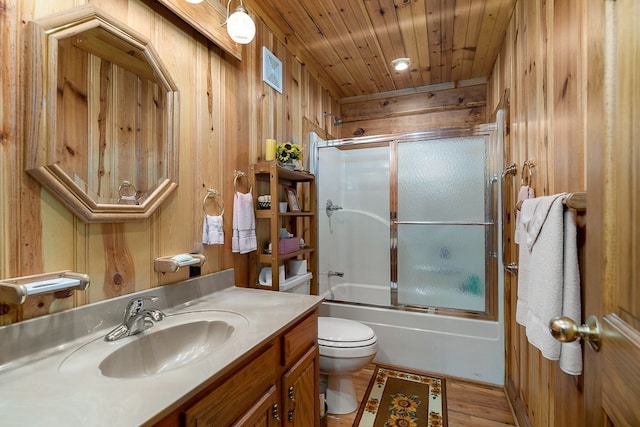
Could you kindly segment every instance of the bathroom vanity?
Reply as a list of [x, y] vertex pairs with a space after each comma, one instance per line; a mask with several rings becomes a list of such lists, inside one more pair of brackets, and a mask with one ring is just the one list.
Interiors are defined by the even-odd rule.
[[[0, 354], [0, 410], [4, 426], [44, 425], [85, 426], [128, 425], [185, 426], [270, 425], [307, 426], [319, 425], [317, 324], [319, 297], [233, 287], [233, 270], [228, 270], [187, 281], [109, 300], [52, 315], [0, 327], [0, 342], [9, 343]], [[123, 309], [132, 297], [159, 296], [158, 302], [149, 305], [166, 313], [166, 317], [141, 333], [106, 343], [104, 336], [121, 322]], [[136, 355], [137, 348], [147, 349], [147, 354]]]

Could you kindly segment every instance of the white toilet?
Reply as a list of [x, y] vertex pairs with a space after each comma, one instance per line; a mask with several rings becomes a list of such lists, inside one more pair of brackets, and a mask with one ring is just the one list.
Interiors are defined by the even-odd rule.
[[[346, 414], [355, 411], [358, 407], [352, 376], [372, 361], [378, 351], [377, 337], [371, 328], [359, 322], [341, 318], [319, 317], [318, 322], [318, 340], [320, 359], [319, 364], [321, 373], [327, 376], [327, 390], [325, 399], [329, 412], [335, 414]], [[292, 293], [309, 294], [311, 276], [309, 272], [302, 275], [289, 277], [280, 284], [280, 291]]]
[[347, 319], [327, 317], [318, 317], [318, 339], [320, 359], [319, 365], [320, 372], [327, 375], [327, 385], [326, 400], [329, 413], [338, 414], [346, 414], [355, 411], [358, 407], [352, 376], [372, 361], [378, 351], [377, 337], [371, 328], [359, 322]]

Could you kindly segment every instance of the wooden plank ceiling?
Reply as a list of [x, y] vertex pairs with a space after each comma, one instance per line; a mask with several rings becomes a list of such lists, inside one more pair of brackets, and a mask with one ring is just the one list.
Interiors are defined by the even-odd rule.
[[[408, 90], [436, 84], [488, 77], [498, 53], [516, 0], [245, 0], [247, 8], [259, 15], [292, 52], [338, 99], [370, 95], [383, 92]], [[391, 60], [400, 57], [411, 57], [410, 69], [403, 72], [392, 71]]]

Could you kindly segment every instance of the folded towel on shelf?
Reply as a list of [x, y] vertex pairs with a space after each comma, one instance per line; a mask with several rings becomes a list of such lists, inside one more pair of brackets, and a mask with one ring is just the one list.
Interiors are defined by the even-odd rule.
[[[535, 193], [534, 189], [529, 186], [523, 185], [520, 188], [517, 199], [517, 203], [525, 201], [523, 200], [531, 199], [535, 197]], [[521, 213], [519, 209], [516, 209], [516, 217], [514, 237], [514, 241], [517, 245], [520, 243], [521, 217]]]
[[257, 242], [255, 230], [255, 219], [252, 193], [243, 194], [235, 191], [234, 198], [232, 236], [232, 252], [244, 254], [248, 253], [257, 249]]
[[210, 245], [219, 245], [224, 244], [223, 219], [222, 215], [215, 216], [209, 215], [205, 215], [203, 226], [203, 235], [202, 240], [203, 244]]
[[562, 343], [554, 339], [550, 333], [548, 323], [555, 316], [566, 316], [581, 324], [580, 280], [578, 267], [576, 229], [575, 220], [572, 211], [564, 208], [563, 202], [566, 193], [525, 200], [522, 205], [521, 230], [521, 237], [524, 241], [520, 244], [519, 259], [516, 321], [525, 327], [527, 339], [530, 343], [541, 351], [543, 356], [551, 360], [559, 360], [560, 368], [565, 372], [572, 375], [579, 375], [582, 371], [582, 352], [580, 342]]

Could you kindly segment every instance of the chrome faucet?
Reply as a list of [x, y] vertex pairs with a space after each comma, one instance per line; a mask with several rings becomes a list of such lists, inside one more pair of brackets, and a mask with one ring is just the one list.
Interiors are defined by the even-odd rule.
[[342, 272], [333, 271], [329, 270], [327, 273], [328, 277], [343, 277], [344, 275], [344, 273]]
[[127, 336], [135, 335], [153, 326], [155, 322], [163, 320], [165, 315], [162, 311], [153, 308], [149, 309], [143, 309], [144, 301], [157, 302], [159, 298], [156, 296], [149, 297], [135, 298], [129, 301], [124, 311], [124, 319], [122, 323], [105, 336], [105, 341], [114, 341]]

